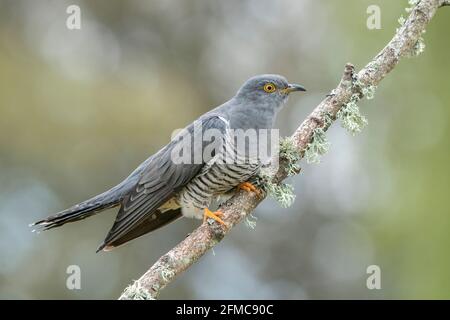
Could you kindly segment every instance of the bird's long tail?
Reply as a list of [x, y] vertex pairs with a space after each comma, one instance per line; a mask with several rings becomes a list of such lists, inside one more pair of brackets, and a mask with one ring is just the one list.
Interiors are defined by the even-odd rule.
[[120, 204], [121, 199], [122, 201], [123, 188], [119, 185], [101, 194], [73, 206], [56, 214], [31, 224], [30, 227], [36, 226], [35, 231], [42, 231], [51, 229], [62, 225], [71, 222], [79, 221], [106, 209], [114, 207]]

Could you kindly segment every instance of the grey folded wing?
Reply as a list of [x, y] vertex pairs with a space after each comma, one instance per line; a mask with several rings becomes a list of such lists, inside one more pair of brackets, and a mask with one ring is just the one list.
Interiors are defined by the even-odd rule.
[[[162, 205], [175, 197], [177, 192], [185, 186], [197, 175], [208, 160], [204, 158], [203, 152], [207, 145], [211, 145], [211, 141], [204, 141], [203, 137], [207, 136], [206, 131], [212, 129], [224, 136], [229, 128], [229, 122], [220, 115], [212, 113], [206, 115], [187, 127], [167, 145], [147, 161], [147, 166], [142, 172], [139, 180], [129, 194], [124, 197], [115, 221], [105, 240], [98, 250], [102, 249], [108, 246], [116, 246], [160, 227], [176, 219], [181, 215], [180, 210], [158, 210]], [[223, 142], [214, 135], [215, 142], [220, 146]], [[209, 156], [213, 157], [215, 148], [207, 148], [213, 152]]]

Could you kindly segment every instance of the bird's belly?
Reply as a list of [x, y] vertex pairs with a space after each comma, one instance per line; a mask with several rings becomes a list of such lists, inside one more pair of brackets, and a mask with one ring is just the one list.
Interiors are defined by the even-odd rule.
[[234, 188], [242, 182], [247, 181], [259, 168], [259, 164], [214, 164], [206, 170], [201, 172], [194, 178], [182, 189], [178, 195], [178, 201], [182, 208], [183, 215], [187, 217], [201, 219], [203, 216], [203, 210], [209, 206], [213, 200]]

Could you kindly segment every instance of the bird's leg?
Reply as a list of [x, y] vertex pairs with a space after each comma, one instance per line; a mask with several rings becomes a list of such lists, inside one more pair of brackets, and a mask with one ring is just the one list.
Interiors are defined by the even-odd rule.
[[248, 192], [253, 192], [258, 195], [262, 194], [261, 193], [261, 192], [256, 186], [249, 182], [244, 182], [238, 185], [238, 189], [240, 189], [244, 190]]
[[220, 211], [211, 212], [208, 208], [205, 208], [204, 211], [204, 217], [203, 222], [204, 222], [209, 218], [211, 218], [223, 225], [226, 225], [224, 221], [220, 218], [218, 217], [223, 215], [224, 214]]

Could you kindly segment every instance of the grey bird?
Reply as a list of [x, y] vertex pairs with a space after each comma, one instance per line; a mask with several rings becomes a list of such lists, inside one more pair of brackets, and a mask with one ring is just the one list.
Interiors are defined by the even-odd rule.
[[[248, 180], [257, 173], [261, 165], [260, 160], [250, 161], [239, 156], [240, 152], [236, 149], [233, 136], [228, 133], [234, 129], [249, 130], [272, 129], [278, 112], [285, 103], [290, 93], [297, 91], [306, 91], [302, 85], [289, 84], [283, 76], [267, 74], [253, 77], [246, 81], [234, 96], [230, 100], [201, 116], [193, 123], [189, 125], [169, 143], [146, 160], [123, 181], [109, 190], [47, 218], [31, 224], [41, 230], [48, 230], [65, 224], [83, 219], [109, 208], [121, 206], [111, 229], [97, 251], [107, 251], [161, 227], [183, 216], [204, 219], [211, 218], [220, 223], [224, 223], [220, 217], [221, 212], [211, 212], [208, 208], [214, 200], [239, 188], [249, 191], [258, 191]], [[218, 143], [208, 159], [202, 157], [200, 161], [195, 161], [196, 155], [203, 154], [207, 145], [205, 141], [196, 144], [194, 140], [211, 128], [221, 133]], [[174, 156], [180, 149], [184, 155], [191, 161], [174, 161]], [[222, 161], [228, 152], [235, 155], [234, 159], [245, 161]], [[191, 137], [195, 143], [188, 145], [185, 137]], [[190, 147], [184, 150], [186, 144]]]

